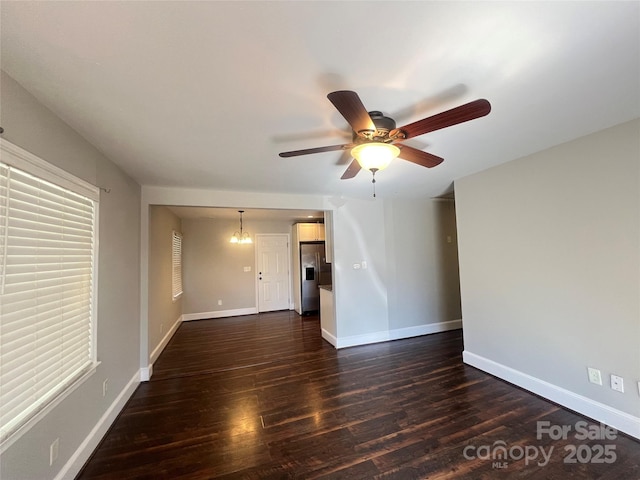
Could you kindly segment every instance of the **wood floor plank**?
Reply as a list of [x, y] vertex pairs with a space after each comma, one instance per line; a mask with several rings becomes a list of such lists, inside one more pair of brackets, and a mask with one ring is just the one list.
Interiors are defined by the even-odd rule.
[[[608, 441], [592, 440], [579, 443], [591, 452], [608, 442], [615, 448], [616, 460], [612, 463], [564, 463], [574, 439], [536, 439], [537, 421], [548, 421], [555, 425], [574, 425], [585, 418], [462, 363], [462, 338], [460, 330], [337, 351], [321, 338], [318, 317], [301, 317], [289, 311], [183, 323], [155, 364], [152, 380], [140, 385], [77, 479], [101, 479], [314, 479], [470, 479], [515, 478], [538, 479], [640, 479], [640, 442], [623, 435]], [[500, 464], [481, 455], [464, 455], [495, 446], [554, 449], [547, 464], [540, 466], [534, 461], [514, 458]]]

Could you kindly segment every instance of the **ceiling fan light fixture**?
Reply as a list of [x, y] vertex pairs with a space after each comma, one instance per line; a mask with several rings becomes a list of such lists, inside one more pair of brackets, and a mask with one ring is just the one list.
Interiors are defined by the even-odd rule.
[[358, 145], [351, 150], [351, 154], [358, 162], [363, 169], [379, 171], [387, 167], [393, 159], [399, 155], [400, 149], [394, 145], [388, 143], [376, 142], [371, 142]]

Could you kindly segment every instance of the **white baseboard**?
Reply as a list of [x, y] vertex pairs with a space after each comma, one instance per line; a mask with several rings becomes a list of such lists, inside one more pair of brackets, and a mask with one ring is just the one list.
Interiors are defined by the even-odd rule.
[[183, 316], [180, 316], [173, 324], [159, 343], [154, 349], [151, 354], [149, 359], [149, 363], [147, 367], [142, 367], [140, 370], [140, 380], [143, 382], [149, 381], [153, 373], [153, 364], [157, 359], [160, 355], [175, 333], [183, 320]]
[[368, 334], [351, 336], [350, 337], [336, 338], [335, 348], [343, 348], [355, 346], [382, 342], [431, 334], [462, 328], [462, 319], [428, 324], [372, 333]]
[[205, 319], [228, 317], [248, 315], [257, 314], [258, 312], [257, 307], [251, 307], [249, 308], [217, 311], [196, 313], [184, 314], [182, 316], [182, 321], [200, 320]]
[[153, 373], [153, 365], [173, 336], [182, 322], [186, 321], [227, 317], [246, 315], [257, 314], [257, 307], [210, 312], [186, 314], [181, 315], [174, 323], [157, 346], [155, 347], [150, 356], [150, 362], [148, 366], [140, 369], [140, 381], [149, 381]]
[[324, 339], [328, 342], [335, 347], [336, 347], [337, 343], [337, 338], [326, 330], [322, 328], [321, 333], [321, 335], [323, 339]]
[[140, 372], [136, 372], [135, 374], [115, 399], [96, 424], [89, 434], [58, 473], [55, 478], [55, 480], [71, 479], [76, 477], [104, 436], [135, 390], [139, 383], [140, 379]]
[[391, 340], [393, 340], [418, 336], [433, 334], [462, 328], [462, 322], [461, 318], [456, 320], [427, 324], [411, 327], [407, 327], [390, 331], [392, 337]]
[[612, 427], [640, 440], [640, 418], [629, 414], [547, 382], [465, 350], [463, 354], [463, 361], [468, 364], [556, 403]]
[[149, 364], [146, 368], [141, 368], [140, 371], [140, 380], [143, 382], [149, 381], [153, 373], [153, 364]]
[[160, 342], [152, 352], [149, 360], [151, 365], [155, 362], [166, 346], [180, 325], [182, 321], [182, 316], [180, 316], [169, 329], [163, 338]]

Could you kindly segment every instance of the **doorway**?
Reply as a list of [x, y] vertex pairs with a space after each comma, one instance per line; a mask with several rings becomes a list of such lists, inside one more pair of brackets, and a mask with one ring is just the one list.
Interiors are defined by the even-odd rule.
[[265, 312], [289, 309], [290, 305], [290, 265], [289, 234], [256, 234], [256, 256], [258, 312]]

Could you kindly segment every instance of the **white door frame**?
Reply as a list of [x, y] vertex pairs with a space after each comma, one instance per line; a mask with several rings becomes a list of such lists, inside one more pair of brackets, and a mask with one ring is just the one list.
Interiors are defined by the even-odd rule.
[[292, 308], [292, 283], [291, 260], [291, 237], [290, 233], [262, 233], [260, 234], [255, 234], [255, 247], [254, 251], [255, 255], [254, 263], [255, 277], [255, 299], [256, 311], [260, 314], [259, 293], [259, 270], [258, 247], [259, 237], [287, 236], [287, 262], [288, 282], [287, 280], [288, 296], [289, 300], [288, 305], [290, 311]]

